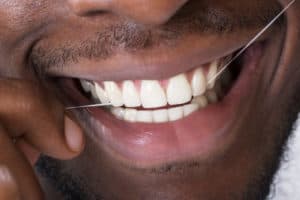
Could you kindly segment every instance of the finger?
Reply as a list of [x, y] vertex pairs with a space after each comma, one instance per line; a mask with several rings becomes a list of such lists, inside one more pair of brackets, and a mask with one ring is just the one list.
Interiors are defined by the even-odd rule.
[[13, 80], [0, 80], [0, 94], [6, 94], [1, 96], [0, 101], [0, 118], [1, 122], [5, 122], [5, 126], [16, 136], [21, 136], [30, 144], [40, 151], [49, 156], [61, 159], [69, 159], [78, 155], [84, 146], [84, 136], [79, 126], [69, 118], [65, 116], [63, 105], [50, 93], [36, 83], [27, 81]]
[[0, 173], [3, 172], [4, 176], [0, 190], [2, 196], [7, 197], [5, 196], [19, 197], [23, 200], [43, 200], [43, 194], [39, 184], [31, 167], [22, 154], [16, 148], [9, 137], [4, 129], [0, 126]]
[[20, 196], [17, 184], [13, 176], [8, 168], [4, 166], [0, 166], [0, 199], [16, 200], [20, 199]]

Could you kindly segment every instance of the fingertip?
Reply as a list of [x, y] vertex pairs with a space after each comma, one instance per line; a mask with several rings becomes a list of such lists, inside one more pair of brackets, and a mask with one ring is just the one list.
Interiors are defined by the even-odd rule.
[[83, 132], [79, 125], [72, 120], [67, 116], [65, 116], [65, 134], [66, 142], [71, 151], [72, 151], [75, 153], [79, 153], [83, 150], [85, 141]]

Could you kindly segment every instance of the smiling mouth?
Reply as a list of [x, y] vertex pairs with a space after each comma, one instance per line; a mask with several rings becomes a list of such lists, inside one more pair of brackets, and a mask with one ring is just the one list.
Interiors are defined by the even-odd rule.
[[217, 74], [219, 70], [229, 61], [232, 55], [229, 55], [212, 62], [195, 68], [185, 73], [181, 73], [165, 80], [127, 80], [119, 82], [109, 81], [98, 82], [92, 81], [80, 80], [81, 90], [93, 103], [112, 104], [108, 109], [118, 119], [133, 123], [163, 123], [175, 121], [182, 119], [201, 109], [203, 109], [210, 104], [218, 102], [226, 93], [232, 84], [238, 73], [237, 68], [232, 67], [224, 72], [219, 79], [211, 81]]
[[197, 157], [198, 160], [204, 159], [221, 152], [232, 142], [235, 134], [233, 128], [246, 109], [249, 102], [243, 100], [250, 98], [253, 91], [252, 88], [257, 86], [256, 73], [267, 42], [259, 41], [253, 45], [246, 51], [222, 73], [220, 77], [213, 82], [208, 81], [237, 53], [234, 52], [202, 65], [194, 67], [166, 79], [152, 80], [147, 79], [115, 81], [95, 81], [80, 79], [73, 80], [73, 92], [76, 87], [76, 96], [83, 101], [79, 104], [104, 103], [112, 102], [112, 106], [104, 108], [89, 108], [90, 120], [96, 136], [96, 140], [104, 150], [111, 154], [120, 161], [134, 163], [133, 165], [141, 168], [159, 165], [163, 163], [178, 162]]

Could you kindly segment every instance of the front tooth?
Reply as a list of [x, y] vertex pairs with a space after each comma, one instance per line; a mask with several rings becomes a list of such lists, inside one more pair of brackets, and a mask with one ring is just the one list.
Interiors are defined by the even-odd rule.
[[153, 120], [152, 115], [152, 111], [138, 111], [137, 114], [136, 121], [138, 122], [151, 123]]
[[162, 109], [160, 110], [156, 110], [152, 112], [153, 117], [153, 121], [157, 123], [161, 123], [168, 122], [168, 113], [167, 109]]
[[135, 109], [125, 109], [124, 118], [124, 120], [132, 122], [136, 122], [137, 112], [137, 110]]
[[184, 116], [187, 116], [191, 114], [197, 110], [199, 109], [200, 105], [195, 103], [196, 104], [193, 104], [185, 105], [183, 109], [184, 113]]
[[92, 87], [94, 87], [91, 85], [93, 84], [85, 80], [80, 80], [81, 85], [82, 87], [85, 92], [90, 92]]
[[105, 81], [104, 84], [105, 90], [109, 99], [113, 106], [118, 107], [123, 105], [122, 93], [118, 86], [115, 82], [109, 81]]
[[183, 109], [180, 105], [180, 107], [172, 108], [168, 109], [168, 113], [169, 121], [175, 121], [180, 119], [183, 118]]
[[209, 85], [207, 85], [208, 89], [212, 89], [214, 86], [216, 82], [216, 81], [215, 77], [218, 72], [218, 63], [219, 62], [215, 61], [211, 63], [209, 67], [209, 69], [207, 75], [207, 82], [208, 80], [207, 84]]
[[123, 101], [126, 107], [139, 107], [141, 105], [140, 96], [138, 93], [134, 84], [133, 81], [124, 81], [123, 83], [123, 87], [122, 91], [123, 95]]
[[110, 101], [108, 96], [105, 90], [103, 90], [101, 86], [97, 83], [95, 83], [95, 92], [97, 96], [101, 103], [109, 103]]
[[143, 80], [141, 83], [141, 102], [144, 108], [155, 108], [162, 107], [167, 105], [167, 102], [165, 94], [163, 90], [158, 81]]
[[197, 68], [199, 69], [196, 69], [193, 75], [192, 82], [191, 81], [192, 85], [191, 83], [192, 86], [193, 96], [199, 96], [205, 93], [206, 89], [206, 79], [202, 69], [201, 68]]
[[169, 82], [167, 89], [167, 93], [168, 103], [171, 105], [176, 105], [186, 103], [190, 101], [192, 96], [192, 91], [189, 83], [185, 75], [184, 74], [180, 74], [170, 79]]

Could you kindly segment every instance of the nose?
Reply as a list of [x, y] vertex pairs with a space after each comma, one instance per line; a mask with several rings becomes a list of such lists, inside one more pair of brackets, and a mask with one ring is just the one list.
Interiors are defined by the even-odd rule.
[[123, 17], [129, 18], [140, 23], [147, 24], [151, 24], [155, 25], [162, 24], [169, 20], [176, 12], [179, 9], [189, 0], [67, 0], [70, 6], [76, 15], [86, 15], [90, 13], [95, 13], [110, 12]]

